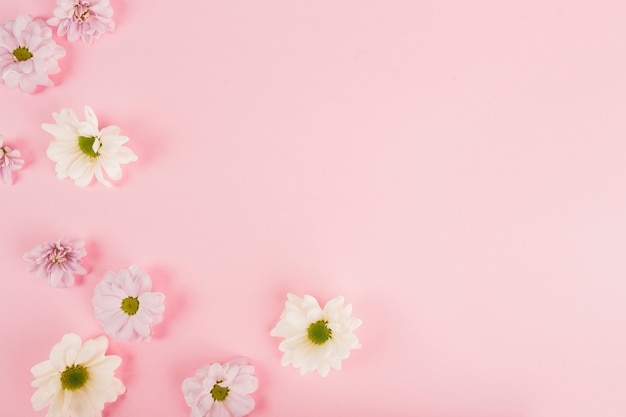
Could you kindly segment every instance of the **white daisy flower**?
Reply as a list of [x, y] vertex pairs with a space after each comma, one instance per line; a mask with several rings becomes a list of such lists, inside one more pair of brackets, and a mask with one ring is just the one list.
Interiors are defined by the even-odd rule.
[[349, 357], [351, 349], [361, 348], [356, 335], [352, 332], [362, 324], [361, 320], [350, 317], [352, 310], [351, 304], [344, 307], [344, 298], [339, 296], [331, 300], [322, 308], [314, 297], [307, 295], [302, 298], [288, 293], [288, 301], [279, 321], [275, 328], [271, 330], [271, 335], [286, 338], [279, 344], [279, 350], [285, 353], [281, 364], [285, 366], [291, 363], [295, 368], [299, 368], [302, 375], [310, 371], [317, 370], [320, 375], [326, 377], [330, 368], [341, 370], [341, 361]]
[[77, 186], [85, 186], [90, 183], [94, 175], [98, 181], [107, 186], [112, 186], [104, 177], [103, 169], [111, 180], [119, 180], [122, 175], [120, 164], [125, 164], [137, 160], [137, 156], [128, 148], [122, 145], [129, 141], [128, 137], [120, 135], [120, 128], [116, 126], [109, 126], [99, 130], [97, 116], [90, 106], [84, 106], [85, 121], [80, 121], [73, 110], [65, 108], [59, 113], [52, 113], [57, 124], [42, 124], [43, 129], [54, 136], [56, 140], [50, 144], [47, 150], [48, 157], [56, 163], [55, 167], [58, 178], [63, 179], [68, 177], [74, 180]]
[[67, 334], [51, 350], [49, 359], [34, 366], [31, 371], [35, 379], [31, 385], [38, 388], [31, 399], [34, 410], [40, 410], [49, 405], [49, 409], [46, 417], [100, 417], [105, 403], [116, 401], [117, 397], [125, 392], [125, 387], [121, 381], [113, 375], [121, 363], [121, 357], [113, 355], [106, 356], [105, 352], [109, 343], [104, 335], [94, 339], [88, 340], [83, 344], [80, 337], [75, 334]]

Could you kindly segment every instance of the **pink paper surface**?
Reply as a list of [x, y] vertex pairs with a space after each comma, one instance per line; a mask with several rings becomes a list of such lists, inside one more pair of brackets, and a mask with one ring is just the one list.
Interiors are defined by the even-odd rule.
[[[109, 352], [124, 357], [118, 373], [128, 392], [105, 410], [104, 416], [185, 416], [191, 413], [181, 394], [180, 383], [202, 365], [244, 355], [255, 365], [259, 383], [253, 417], [387, 416], [454, 417], [626, 417], [626, 20], [625, 1], [368, 1], [188, 1], [184, 2], [112, 0], [117, 28], [89, 46], [58, 40], [68, 50], [52, 86], [31, 96], [0, 86], [0, 131], [6, 143], [21, 150], [27, 163], [12, 187], [0, 183], [2, 231], [0, 241], [0, 389], [4, 416], [45, 416], [31, 409], [31, 366], [47, 358], [51, 347], [70, 331], [89, 339], [103, 333], [91, 307], [92, 290], [106, 272], [136, 264], [152, 276], [154, 290], [167, 294], [165, 318], [150, 343], [111, 342]], [[315, 295], [322, 303], [342, 294], [364, 324], [355, 331], [363, 346], [326, 378], [281, 366], [280, 340], [268, 335], [282, 311], [287, 292]], [[103, 125], [119, 125], [140, 161], [124, 166], [124, 178], [110, 190], [97, 183], [78, 189], [71, 180], [58, 180], [45, 151], [52, 137], [39, 127], [64, 106], [80, 111], [91, 104]], [[87, 241], [87, 276], [73, 288], [53, 290], [27, 270], [22, 255], [37, 244], [64, 236]], [[54, 1], [3, 1], [0, 20], [7, 21], [21, 13], [50, 18]]]

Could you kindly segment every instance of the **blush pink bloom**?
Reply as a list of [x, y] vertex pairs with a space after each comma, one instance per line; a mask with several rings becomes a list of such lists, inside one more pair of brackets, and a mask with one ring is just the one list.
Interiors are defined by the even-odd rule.
[[118, 341], [149, 341], [153, 334], [152, 325], [160, 323], [163, 319], [165, 295], [161, 293], [151, 292], [152, 284], [150, 276], [133, 264], [127, 269], [121, 269], [117, 272], [107, 272], [101, 282], [96, 286], [94, 296], [92, 300], [96, 317], [103, 324], [105, 333]]
[[51, 288], [56, 288], [71, 287], [75, 281], [74, 275], [85, 275], [87, 272], [81, 264], [81, 260], [86, 254], [86, 250], [84, 246], [84, 241], [80, 240], [69, 241], [66, 237], [63, 237], [55, 242], [45, 243], [37, 246], [27, 253], [23, 257], [29, 264], [27, 271], [31, 272], [36, 271], [38, 277], [45, 279]]
[[19, 150], [16, 150], [4, 145], [3, 144], [3, 138], [4, 137], [0, 136], [0, 173], [3, 182], [9, 185], [13, 183], [12, 176], [12, 172], [19, 170], [23, 167], [24, 161], [18, 157], [22, 156], [21, 155]]
[[185, 379], [182, 385], [182, 389], [186, 402], [192, 408], [191, 417], [241, 417], [247, 415], [253, 410], [255, 403], [249, 394], [257, 390], [258, 386], [258, 379], [253, 375], [254, 367], [248, 364], [246, 358], [236, 358], [224, 364], [216, 363], [199, 368], [194, 377]]
[[85, 44], [89, 45], [106, 31], [113, 31], [115, 27], [114, 21], [112, 20], [113, 10], [110, 4], [109, 0], [57, 0], [57, 6], [54, 11], [54, 16], [46, 21], [50, 26], [58, 26], [57, 33], [60, 36], [67, 36], [68, 41], [74, 42], [81, 38]]
[[65, 50], [52, 39], [52, 31], [42, 19], [34, 19], [28, 15], [22, 14], [17, 17], [15, 21], [9, 21], [0, 27], [0, 78], [5, 85], [10, 88], [19, 87], [24, 93], [33, 93], [38, 85], [47, 86], [54, 85], [48, 76], [59, 72], [58, 60], [65, 55]]

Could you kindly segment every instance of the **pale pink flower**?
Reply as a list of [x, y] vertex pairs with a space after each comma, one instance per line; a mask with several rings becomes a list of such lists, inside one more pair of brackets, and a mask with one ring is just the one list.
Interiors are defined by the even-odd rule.
[[59, 72], [58, 60], [65, 55], [65, 50], [52, 39], [52, 31], [42, 19], [33, 19], [30, 15], [22, 14], [17, 17], [15, 21], [9, 21], [0, 27], [0, 78], [8, 88], [15, 88], [19, 86], [24, 93], [33, 93], [38, 85], [49, 86], [54, 85], [48, 76]]
[[150, 276], [133, 264], [127, 269], [121, 269], [117, 272], [107, 272], [101, 282], [96, 286], [94, 296], [92, 300], [96, 317], [103, 323], [105, 333], [117, 340], [124, 341], [132, 340], [141, 341], [147, 341], [151, 339], [153, 333], [151, 325], [160, 323], [163, 319], [165, 295], [161, 293], [151, 292], [152, 284]]
[[236, 358], [224, 364], [216, 363], [199, 368], [194, 377], [185, 379], [182, 385], [182, 389], [186, 402], [192, 408], [191, 417], [241, 417], [247, 415], [253, 410], [255, 403], [249, 394], [257, 390], [258, 386], [258, 379], [253, 375], [254, 367], [248, 364], [246, 358]]
[[12, 172], [20, 169], [23, 167], [24, 161], [18, 157], [21, 157], [20, 151], [11, 148], [3, 144], [3, 138], [4, 137], [0, 136], [0, 174], [4, 183], [8, 184], [12, 184]]
[[81, 38], [85, 44], [91, 44], [93, 40], [98, 38], [107, 30], [112, 32], [115, 27], [114, 21], [112, 20], [113, 10], [110, 4], [109, 0], [57, 0], [57, 6], [54, 11], [54, 16], [46, 21], [50, 26], [58, 26], [57, 33], [60, 36], [67, 36], [68, 41], [73, 42]]
[[85, 275], [87, 272], [81, 264], [81, 260], [86, 254], [86, 250], [84, 246], [84, 241], [80, 240], [69, 241], [65, 236], [58, 240], [59, 241], [46, 243], [37, 246], [23, 256], [23, 257], [29, 264], [27, 271], [31, 272], [36, 271], [38, 277], [46, 279], [50, 287], [55, 288], [71, 287], [75, 281], [74, 275]]

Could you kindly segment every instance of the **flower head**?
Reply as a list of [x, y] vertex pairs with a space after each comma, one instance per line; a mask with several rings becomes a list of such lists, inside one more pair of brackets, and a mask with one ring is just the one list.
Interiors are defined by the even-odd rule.
[[249, 394], [255, 391], [258, 387], [258, 379], [253, 375], [254, 367], [248, 364], [246, 358], [236, 358], [224, 364], [216, 363], [199, 368], [194, 377], [185, 379], [182, 385], [182, 389], [186, 402], [192, 409], [191, 417], [241, 417], [250, 413], [256, 404]]
[[30, 272], [37, 270], [37, 276], [46, 280], [51, 288], [57, 288], [70, 287], [75, 283], [74, 274], [81, 275], [85, 275], [87, 272], [81, 264], [81, 259], [87, 254], [82, 240], [69, 241], [65, 236], [58, 240], [59, 241], [46, 243], [37, 246], [22, 257], [29, 263], [27, 270]]
[[67, 334], [51, 350], [49, 359], [32, 367], [31, 372], [35, 379], [31, 385], [38, 389], [32, 396], [31, 401], [34, 409], [39, 410], [50, 405], [47, 417], [85, 417], [100, 416], [106, 402], [113, 402], [126, 391], [122, 382], [114, 376], [114, 372], [121, 363], [121, 357], [113, 355], [106, 356], [105, 352], [109, 343], [104, 335], [94, 339], [88, 340], [83, 344], [80, 337], [75, 334]]
[[341, 370], [341, 361], [349, 357], [350, 350], [361, 347], [356, 336], [353, 331], [361, 325], [361, 320], [350, 317], [352, 309], [351, 305], [343, 306], [344, 298], [339, 296], [329, 301], [322, 310], [314, 297], [307, 295], [301, 298], [289, 293], [285, 309], [281, 315], [281, 319], [272, 331], [270, 335], [286, 338], [280, 343], [279, 350], [285, 353], [282, 360], [283, 367], [291, 363], [296, 368], [300, 368], [301, 375], [316, 369], [321, 376], [326, 376], [331, 368]]
[[0, 136], [0, 176], [2, 177], [2, 181], [7, 184], [12, 184], [12, 172], [19, 170], [23, 167], [24, 161], [18, 157], [22, 156], [21, 155], [20, 151], [11, 148], [3, 144], [3, 138], [4, 137]]
[[79, 121], [77, 116], [73, 110], [65, 108], [59, 113], [52, 113], [57, 124], [42, 124], [43, 129], [54, 136], [57, 140], [50, 144], [47, 150], [48, 157], [56, 163], [57, 177], [61, 179], [68, 177], [74, 180], [77, 186], [85, 186], [90, 183], [94, 175], [98, 181], [107, 186], [112, 186], [104, 177], [103, 169], [111, 180], [119, 180], [122, 175], [120, 164], [125, 164], [137, 160], [137, 156], [128, 148], [122, 145], [129, 141], [129, 137], [119, 135], [121, 129], [112, 125], [99, 130], [97, 117], [91, 107], [85, 106], [85, 121]]
[[46, 21], [50, 26], [58, 26], [57, 33], [60, 36], [67, 36], [68, 41], [74, 42], [81, 38], [85, 44], [91, 44], [93, 40], [98, 38], [107, 30], [112, 32], [116, 26], [112, 19], [113, 11], [109, 0], [57, 0], [57, 6], [54, 11], [54, 16]]
[[24, 93], [33, 93], [38, 85], [49, 86], [54, 85], [48, 76], [59, 72], [58, 60], [65, 55], [65, 50], [53, 40], [51, 30], [42, 19], [34, 19], [29, 15], [22, 14], [17, 17], [15, 21], [9, 21], [0, 27], [0, 78], [8, 88], [15, 88], [19, 86]]
[[105, 333], [117, 340], [123, 341], [134, 340], [150, 340], [152, 336], [152, 325], [160, 323], [163, 319], [165, 295], [161, 293], [151, 292], [152, 284], [150, 276], [133, 264], [127, 269], [120, 269], [117, 273], [107, 272], [101, 282], [96, 286], [93, 300], [93, 304], [96, 316], [103, 324]]

